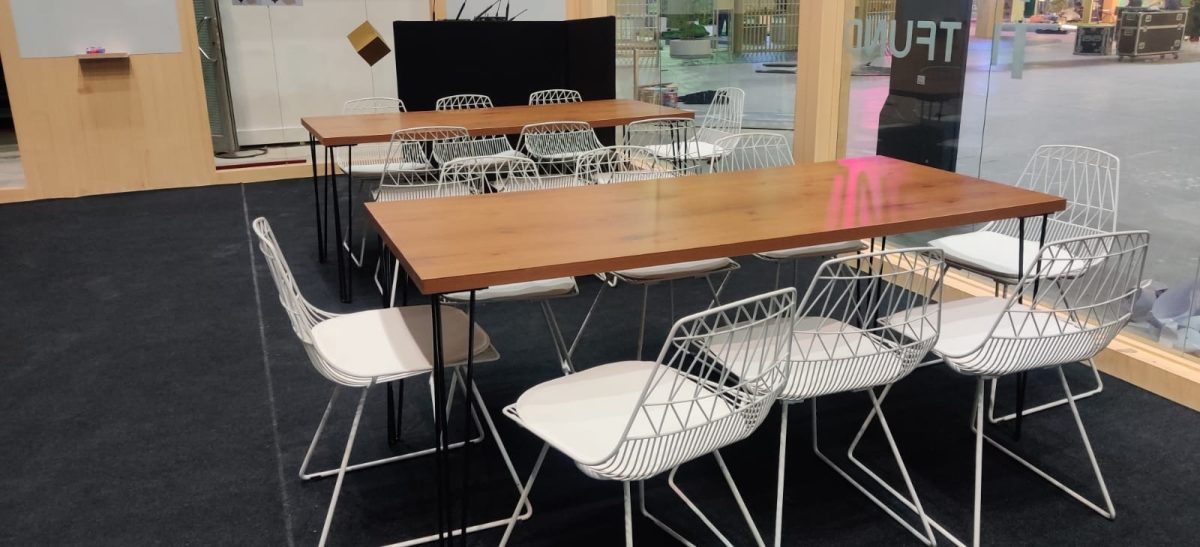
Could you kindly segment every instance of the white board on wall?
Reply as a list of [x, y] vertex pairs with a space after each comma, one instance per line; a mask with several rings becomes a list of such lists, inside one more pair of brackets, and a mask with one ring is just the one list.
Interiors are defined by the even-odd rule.
[[10, 0], [12, 13], [21, 57], [59, 57], [83, 54], [89, 46], [103, 47], [109, 52], [121, 52], [133, 54], [158, 53], [177, 53], [181, 51], [181, 43], [177, 3], [170, 0]]

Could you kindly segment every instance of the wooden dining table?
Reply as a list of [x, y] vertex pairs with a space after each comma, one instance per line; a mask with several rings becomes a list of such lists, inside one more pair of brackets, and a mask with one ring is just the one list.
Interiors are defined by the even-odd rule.
[[[421, 292], [435, 299], [442, 294], [469, 290], [468, 315], [474, 320], [474, 291], [494, 285], [580, 275], [755, 253], [1015, 218], [1046, 217], [1067, 207], [1064, 198], [878, 156], [776, 168], [539, 191], [503, 193], [367, 204], [370, 221]], [[440, 306], [434, 306], [434, 378], [437, 415], [439, 508], [449, 524], [454, 504], [450, 498], [445, 407], [445, 364], [441, 359]], [[470, 490], [463, 488], [461, 506], [466, 511]], [[468, 357], [464, 374], [471, 379], [473, 361]], [[462, 473], [469, 473], [469, 452], [465, 452]]]
[[[471, 136], [488, 136], [518, 134], [525, 125], [556, 121], [583, 121], [595, 128], [612, 128], [643, 120], [666, 117], [692, 118], [694, 114], [690, 111], [625, 99], [607, 99], [555, 104], [508, 106], [465, 110], [425, 111], [303, 117], [300, 124], [309, 132], [319, 261], [327, 260], [328, 198], [323, 206], [317, 159], [317, 143], [325, 147], [324, 168], [325, 192], [332, 192], [332, 203], [339, 204], [336, 174], [334, 166], [334, 150], [339, 147], [345, 148], [347, 181], [353, 181], [353, 146], [363, 144], [388, 142], [395, 131], [430, 126], [464, 127]], [[350, 301], [352, 289], [349, 274], [351, 266], [341, 242], [352, 240], [353, 201], [352, 186], [347, 183], [348, 206], [345, 213], [346, 227], [343, 233], [341, 207], [333, 206], [340, 297], [345, 303]]]

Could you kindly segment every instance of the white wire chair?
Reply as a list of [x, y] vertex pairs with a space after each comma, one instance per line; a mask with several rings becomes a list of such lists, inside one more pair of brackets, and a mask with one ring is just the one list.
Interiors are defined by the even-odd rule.
[[492, 101], [489, 96], [478, 94], [458, 94], [440, 98], [435, 102], [435, 111], [460, 110], [487, 108], [491, 108], [494, 106]]
[[703, 149], [697, 135], [697, 127], [691, 118], [657, 118], [632, 122], [624, 127], [623, 134], [623, 145], [643, 147], [662, 159], [670, 161], [682, 170], [694, 171], [711, 160], [713, 148], [711, 144]]
[[528, 156], [536, 160], [544, 174], [568, 177], [572, 174], [578, 158], [584, 153], [604, 147], [588, 122], [570, 121], [555, 121], [526, 125], [521, 131], [518, 149], [524, 150]]
[[[795, 303], [795, 289], [787, 288], [697, 313], [676, 321], [655, 362], [631, 361], [605, 364], [535, 386], [504, 410], [505, 414], [545, 442], [523, 491], [515, 512], [525, 503], [550, 446], [565, 454], [589, 477], [623, 482], [626, 545], [632, 544], [632, 482], [638, 482], [641, 512], [664, 531], [686, 544], [688, 540], [646, 510], [643, 482], [668, 471], [668, 485], [726, 546], [731, 543], [675, 484], [677, 467], [709, 453], [713, 455], [759, 545], [763, 541], [718, 450], [750, 435], [761, 424], [782, 387], [787, 374], [787, 351]], [[514, 526], [509, 526], [499, 544], [506, 545]], [[718, 340], [726, 342], [722, 348], [713, 343]]]
[[[826, 261], [818, 270], [799, 305], [790, 354], [792, 364], [787, 382], [779, 397], [782, 408], [774, 537], [776, 546], [781, 545], [789, 406], [811, 400], [813, 453], [922, 542], [932, 546], [936, 540], [879, 403], [876, 388], [898, 382], [916, 368], [938, 338], [940, 324], [942, 283], [946, 268], [940, 252], [932, 247], [876, 252]], [[919, 519], [919, 525], [912, 525], [820, 451], [818, 440], [817, 399], [823, 396], [864, 390], [870, 399], [909, 496], [907, 504]], [[888, 324], [878, 323], [878, 317], [890, 317]], [[897, 337], [897, 330], [907, 335]]]
[[[333, 150], [335, 163], [342, 173], [352, 173], [354, 178], [362, 185], [373, 183], [387, 172], [388, 143], [365, 143], [354, 146], [353, 152], [348, 156], [342, 147], [335, 147]], [[400, 99], [387, 97], [369, 97], [346, 101], [341, 112], [345, 115], [363, 115], [402, 112], [406, 112], [405, 104]], [[348, 238], [341, 243], [356, 266], [361, 267], [363, 262], [362, 248], [357, 258], [352, 250]], [[349, 201], [352, 207], [356, 203], [354, 181], [352, 181], [349, 190]]]
[[532, 92], [529, 97], [529, 105], [540, 105], [582, 102], [582, 96], [578, 91], [567, 89], [549, 89]]
[[[715, 142], [716, 147], [724, 151], [721, 155], [711, 157], [710, 162], [710, 170], [715, 173], [781, 167], [795, 165], [791, 147], [783, 135], [761, 132], [747, 132], [722, 137]], [[797, 287], [799, 279], [798, 259], [820, 257], [832, 257], [847, 253], [856, 253], [867, 248], [860, 240], [849, 241], [796, 248], [785, 249], [755, 254], [755, 258], [776, 263], [775, 288], [779, 287], [782, 268], [785, 263], [791, 263], [793, 267], [793, 276], [792, 285]]]
[[[1030, 159], [1017, 183], [1018, 187], [1061, 196], [1068, 200], [1066, 209], [1049, 217], [1044, 241], [1053, 242], [1058, 240], [1114, 232], [1117, 228], [1120, 161], [1116, 156], [1097, 149], [1071, 145], [1046, 145], [1038, 148]], [[930, 244], [943, 249], [950, 265], [992, 279], [998, 293], [1019, 281], [1020, 272], [1011, 257], [1018, 255], [1020, 227], [1018, 218], [990, 222], [975, 232], [934, 239]], [[1026, 240], [1021, 264], [1030, 264], [1039, 247], [1040, 222], [1032, 222], [1025, 228]], [[1016, 419], [1016, 412], [997, 417], [995, 413], [997, 382], [992, 380], [989, 396], [988, 420], [993, 423]], [[1103, 392], [1103, 380], [1094, 363], [1090, 363], [1096, 387], [1074, 395], [1077, 401]], [[1021, 410], [1023, 416], [1067, 403], [1065, 398]], [[1074, 272], [1045, 271], [1043, 275], [1050, 276]]]
[[723, 149], [716, 145], [717, 141], [725, 137], [742, 132], [745, 97], [745, 91], [735, 87], [724, 87], [716, 90], [714, 97], [702, 120], [697, 135], [700, 143], [711, 145], [713, 149], [701, 148], [702, 154], [706, 151], [713, 156], [718, 156], [724, 153]]
[[[971, 422], [975, 434], [973, 544], [978, 546], [980, 539], [983, 441], [985, 441], [1097, 513], [1112, 520], [1116, 513], [1062, 366], [1067, 363], [1089, 360], [1105, 348], [1129, 321], [1142, 284], [1143, 271], [1150, 240], [1149, 232], [1117, 232], [1062, 240], [1041, 248], [1018, 282], [1012, 295], [1005, 298], [979, 297], [944, 304], [940, 337], [932, 350], [957, 372], [977, 377]], [[1104, 500], [1103, 509], [984, 433], [985, 380], [1042, 368], [1055, 368]], [[1042, 272], [1059, 268], [1075, 269], [1080, 273], [1048, 283]], [[860, 430], [860, 434], [873, 420], [872, 414]], [[896, 327], [904, 335], [904, 327]]]
[[437, 142], [433, 147], [433, 156], [436, 162], [443, 164], [459, 158], [488, 158], [506, 165], [509, 158], [525, 158], [525, 155], [514, 148], [506, 136], [485, 136], [462, 140]]
[[[428, 331], [432, 312], [431, 305], [366, 311], [343, 315], [327, 312], [312, 305], [303, 297], [267, 220], [261, 217], [252, 222], [260, 248], [279, 293], [279, 299], [314, 369], [334, 384], [334, 389], [300, 467], [299, 476], [303, 480], [337, 476], [319, 542], [320, 546], [326, 543], [344, 478], [346, 473], [431, 454], [437, 449], [431, 448], [350, 465], [350, 458], [368, 392], [378, 384], [429, 374], [431, 370], [432, 339], [414, 334]], [[445, 338], [444, 349], [447, 366], [452, 367], [449, 404], [453, 404], [454, 392], [461, 391], [464, 397], [474, 397], [478, 411], [473, 416], [479, 436], [467, 442], [482, 442], [484, 430], [480, 415], [491, 434], [517, 488], [522, 486], [476, 384], [467, 385], [458, 369], [471, 353], [477, 363], [495, 362], [499, 357], [486, 332], [477, 325], [470, 324], [467, 314], [446, 306], [441, 313]], [[308, 472], [308, 466], [342, 388], [362, 388], [339, 467], [319, 472]], [[413, 545], [437, 541], [438, 534], [405, 541], [396, 545]], [[508, 524], [507, 518], [475, 526], [471, 530], [481, 530]], [[532, 505], [525, 504], [518, 518], [522, 520], [532, 515]], [[474, 346], [468, 346], [468, 328], [474, 330]], [[452, 450], [464, 446], [465, 441], [449, 444]]]
[[[644, 344], [649, 287], [656, 284], [668, 283], [670, 296], [670, 316], [674, 319], [674, 281], [697, 278], [704, 279], [713, 296], [713, 304], [719, 303], [720, 296], [732, 273], [741, 266], [731, 258], [716, 258], [647, 267], [606, 273], [599, 277], [604, 280], [569, 349], [573, 351], [581, 339], [591, 318], [592, 313], [608, 288], [615, 287], [622, 282], [633, 285], [639, 285], [643, 287], [641, 318], [636, 357], [641, 358]], [[626, 146], [615, 146], [603, 148], [585, 153], [578, 158], [576, 170], [576, 179], [585, 184], [613, 184], [671, 178], [686, 172], [686, 168], [670, 163], [645, 148]], [[720, 283], [714, 286], [712, 277], [722, 275]]]

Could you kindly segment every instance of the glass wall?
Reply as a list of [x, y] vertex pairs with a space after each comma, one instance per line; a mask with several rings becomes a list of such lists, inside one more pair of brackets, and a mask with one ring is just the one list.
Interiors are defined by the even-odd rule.
[[[1150, 230], [1153, 239], [1145, 276], [1153, 282], [1144, 293], [1132, 330], [1165, 346], [1200, 356], [1200, 236], [1200, 216], [1195, 212], [1200, 201], [1200, 133], [1195, 129], [1200, 116], [1200, 43], [1190, 41], [1200, 34], [1200, 6], [1190, 11], [1186, 0], [1179, 12], [1164, 11], [1164, 2], [1145, 1], [1151, 11], [1139, 12], [1121, 7], [1125, 2], [1093, 1], [969, 2], [971, 17], [963, 25], [967, 55], [961, 63], [925, 64], [922, 72], [902, 75], [915, 81], [897, 81], [901, 49], [911, 44], [907, 56], [925, 56], [920, 21], [932, 21], [938, 30], [934, 53], [941, 57], [937, 40], [948, 40], [944, 22], [957, 22], [962, 11], [955, 2], [919, 0], [858, 0], [848, 48], [852, 57], [848, 156], [876, 154], [893, 123], [958, 124], [957, 137], [943, 142], [955, 146], [953, 170], [1000, 182], [1016, 184], [1034, 151], [1041, 145], [1076, 145], [1102, 150], [1119, 158], [1118, 230]], [[964, 84], [961, 111], [944, 110], [943, 98], [928, 88], [935, 76], [950, 73], [961, 66]], [[917, 96], [922, 107], [908, 109], [909, 119], [887, 114], [890, 103], [906, 93]], [[1123, 32], [1151, 20], [1163, 35], [1141, 35], [1141, 39], [1121, 44]], [[898, 239], [900, 244], [922, 244], [939, 234], [907, 234]], [[998, 2], [1002, 11], [994, 25], [978, 14]], [[918, 23], [916, 44], [902, 38], [909, 19]], [[900, 38], [891, 33], [896, 20]], [[1161, 24], [1164, 17], [1179, 24]]]

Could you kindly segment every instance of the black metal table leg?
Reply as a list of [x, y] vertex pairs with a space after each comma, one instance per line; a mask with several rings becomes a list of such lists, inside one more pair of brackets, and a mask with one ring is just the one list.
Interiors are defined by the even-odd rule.
[[324, 228], [322, 223], [321, 210], [322, 205], [321, 200], [320, 185], [318, 179], [316, 148], [316, 139], [310, 132], [309, 137], [309, 143], [312, 168], [312, 181], [314, 193], [315, 221], [317, 236], [318, 258], [321, 263], [327, 262], [327, 254], [324, 239]]
[[344, 245], [348, 256], [345, 265], [346, 269], [345, 280], [345, 296], [343, 301], [349, 303], [352, 299], [352, 276], [354, 265], [352, 254], [353, 230], [353, 211], [355, 204], [355, 199], [352, 156], [352, 145], [346, 147], [347, 155], [347, 209], [346, 214], [347, 222], [345, 239], [338, 242], [339, 247]]
[[[326, 172], [330, 174], [329, 178], [332, 188], [332, 205], [334, 216], [334, 231], [337, 263], [337, 267], [339, 282], [339, 294], [343, 302], [348, 302], [348, 296], [346, 292], [346, 287], [343, 278], [345, 274], [345, 256], [341, 243], [343, 239], [342, 234], [340, 203], [339, 195], [337, 187], [337, 175], [329, 161], [327, 164]], [[327, 155], [331, 161], [333, 155], [331, 149], [327, 147], [330, 151]]]
[[[1021, 434], [1022, 420], [1025, 401], [1025, 393], [1027, 382], [1027, 372], [1019, 372], [1017, 379], [1018, 384], [1016, 391], [1016, 413], [1014, 421], [1014, 439], [1019, 441]], [[1022, 216], [1018, 222], [1018, 263], [1017, 276], [1018, 280], [1022, 278], [1024, 273], [1025, 224], [1026, 218]], [[1024, 286], [1017, 286], [1017, 297], [1019, 303], [1023, 301], [1024, 293]]]
[[431, 298], [431, 309], [433, 340], [433, 363], [435, 442], [436, 452], [435, 456], [437, 489], [438, 545], [445, 545], [450, 527], [450, 509], [452, 503], [448, 486], [447, 437], [444, 374], [445, 365], [444, 361], [440, 295], [434, 294]]
[[468, 525], [468, 509], [470, 498], [470, 444], [472, 419], [475, 409], [473, 377], [474, 353], [474, 320], [476, 301], [476, 291], [471, 289], [468, 304], [468, 330], [467, 359], [465, 369], [465, 383], [467, 395], [467, 409], [464, 415], [464, 434], [462, 480], [461, 525], [461, 535], [464, 547], [466, 544], [466, 532]]

